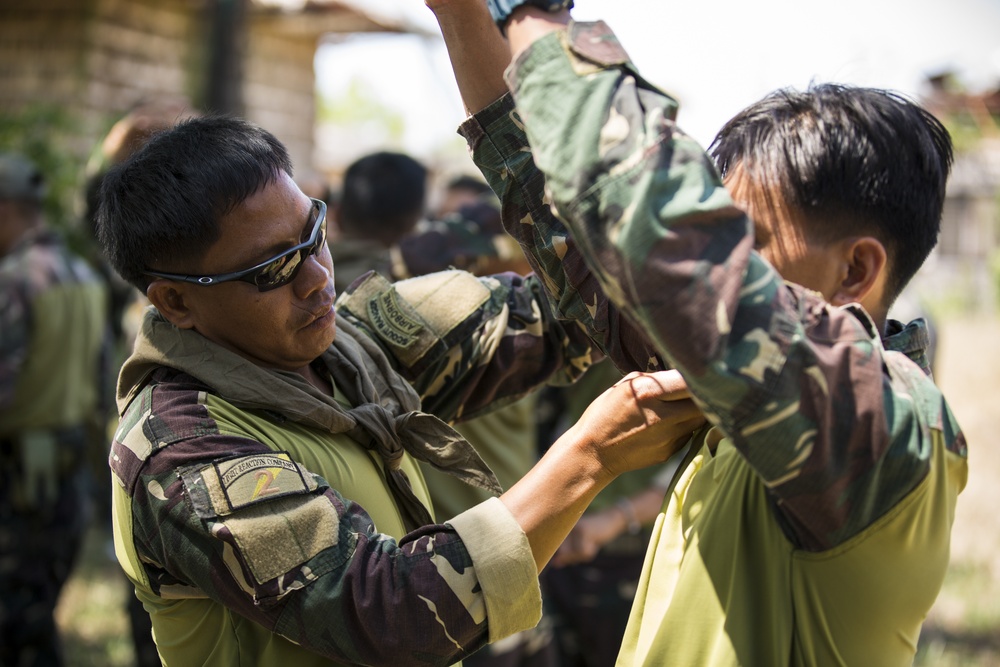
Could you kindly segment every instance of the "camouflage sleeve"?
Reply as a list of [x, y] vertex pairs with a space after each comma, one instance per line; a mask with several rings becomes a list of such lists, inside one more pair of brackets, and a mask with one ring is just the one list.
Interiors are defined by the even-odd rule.
[[22, 281], [14, 275], [0, 271], [0, 412], [12, 404], [18, 376], [27, 356], [31, 323], [31, 304], [29, 294]]
[[211, 429], [198, 417], [186, 426], [173, 413], [197, 403], [161, 386], [145, 388], [125, 415], [112, 444], [111, 466], [119, 482], [115, 503], [127, 502], [130, 518], [116, 506], [117, 531], [126, 531], [125, 549], [135, 549], [134, 556], [119, 556], [131, 576], [164, 600], [208, 598], [311, 651], [340, 664], [393, 665], [450, 665], [491, 641], [534, 625], [538, 619], [537, 575], [526, 538], [500, 501], [487, 502], [453, 519], [448, 525], [426, 526], [397, 540], [379, 532], [363, 508], [340, 494], [302, 464], [256, 440]]
[[461, 271], [444, 271], [391, 284], [376, 273], [355, 282], [338, 301], [338, 313], [348, 317], [380, 345], [398, 364], [398, 370], [420, 393], [424, 410], [449, 421], [463, 420], [507, 404], [545, 383], [570, 383], [600, 358], [582, 325], [558, 320], [552, 313], [539, 280], [533, 275], [524, 277], [511, 273], [480, 277]]
[[502, 202], [502, 221], [506, 232], [519, 242], [534, 272], [540, 277], [560, 316], [583, 324], [592, 338], [622, 372], [662, 370], [667, 366], [645, 334], [622, 316], [618, 308], [604, 297], [601, 286], [584, 261], [563, 223], [554, 214], [544, 192], [545, 179], [535, 164], [522, 123], [510, 95], [506, 95], [464, 122], [459, 131], [467, 139], [474, 160]]
[[[535, 43], [508, 71], [508, 79], [553, 208], [566, 224], [608, 298], [644, 329], [665, 358], [681, 371], [707, 417], [725, 431], [774, 496], [776, 511], [791, 539], [804, 549], [820, 551], [857, 534], [896, 504], [925, 476], [929, 466], [930, 437], [927, 423], [916, 417], [911, 393], [884, 371], [884, 355], [878, 334], [868, 316], [830, 307], [813, 294], [786, 284], [753, 250], [752, 230], [744, 214], [735, 207], [706, 153], [673, 124], [675, 102], [643, 80], [605, 24], [576, 23]], [[928, 381], [920, 391], [936, 392]]]

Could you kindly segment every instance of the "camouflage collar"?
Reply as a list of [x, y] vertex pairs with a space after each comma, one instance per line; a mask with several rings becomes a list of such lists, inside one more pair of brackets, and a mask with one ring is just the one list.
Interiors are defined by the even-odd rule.
[[885, 331], [882, 341], [886, 350], [899, 352], [905, 355], [920, 367], [928, 375], [932, 374], [927, 356], [930, 345], [930, 336], [926, 321], [922, 318], [918, 318], [905, 325], [897, 320], [887, 320]]

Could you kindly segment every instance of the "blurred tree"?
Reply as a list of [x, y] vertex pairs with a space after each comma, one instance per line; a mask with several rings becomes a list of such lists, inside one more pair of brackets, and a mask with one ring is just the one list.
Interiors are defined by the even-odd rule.
[[48, 222], [65, 233], [70, 243], [79, 249], [80, 238], [74, 212], [85, 157], [78, 154], [70, 148], [73, 138], [81, 135], [76, 121], [65, 108], [50, 105], [33, 105], [15, 113], [0, 113], [0, 150], [20, 153], [33, 161], [47, 178], [48, 190], [45, 207]]
[[379, 126], [389, 143], [399, 143], [405, 134], [406, 120], [402, 113], [396, 111], [379, 101], [372, 87], [358, 77], [351, 81], [346, 94], [335, 98], [320, 96], [317, 117], [318, 122], [334, 124], [340, 126]]
[[1000, 137], [1000, 85], [989, 91], [978, 93], [970, 93], [954, 72], [944, 71], [926, 78], [930, 93], [926, 96], [925, 104], [945, 125], [952, 137], [956, 151], [960, 153], [977, 149], [984, 138], [993, 138]]

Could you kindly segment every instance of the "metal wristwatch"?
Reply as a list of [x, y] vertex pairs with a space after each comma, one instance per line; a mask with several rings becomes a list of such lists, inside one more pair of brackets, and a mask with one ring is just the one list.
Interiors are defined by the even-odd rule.
[[501, 32], [505, 32], [505, 27], [513, 11], [520, 6], [533, 6], [549, 12], [553, 12], [573, 8], [573, 0], [486, 0], [490, 12]]

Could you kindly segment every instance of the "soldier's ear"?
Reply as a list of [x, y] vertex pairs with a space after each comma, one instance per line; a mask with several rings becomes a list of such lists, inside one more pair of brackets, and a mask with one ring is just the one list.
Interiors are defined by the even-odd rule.
[[856, 237], [846, 240], [842, 246], [843, 267], [842, 278], [829, 302], [837, 306], [855, 302], [864, 304], [881, 302], [887, 278], [887, 253], [883, 244], [875, 237]]
[[181, 283], [167, 279], [156, 279], [147, 287], [147, 297], [151, 303], [166, 319], [179, 328], [190, 329], [194, 327], [194, 319], [190, 308], [187, 302], [187, 286]]

